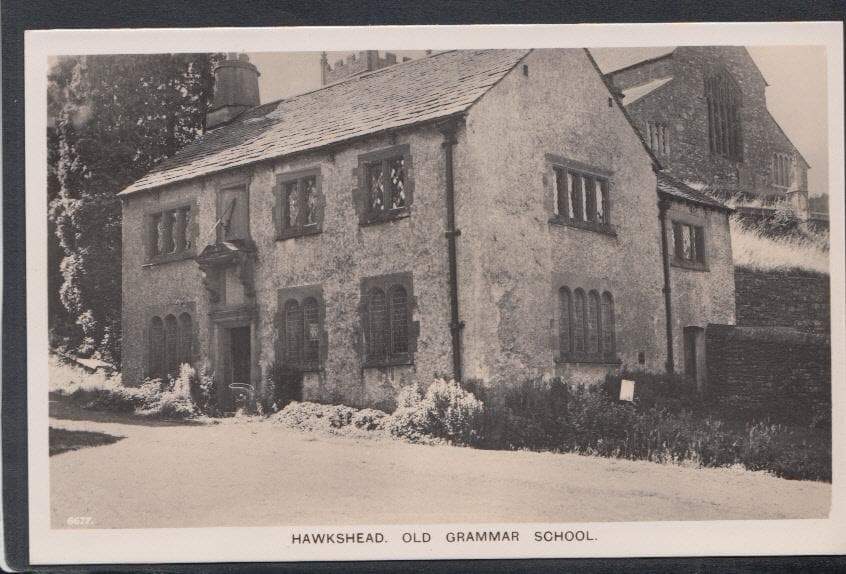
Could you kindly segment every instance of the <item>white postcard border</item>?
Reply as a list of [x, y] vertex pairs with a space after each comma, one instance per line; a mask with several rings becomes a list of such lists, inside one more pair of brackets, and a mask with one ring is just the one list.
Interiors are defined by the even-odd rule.
[[[843, 147], [843, 70], [842, 23], [714, 23], [424, 27], [199, 29], [27, 31], [25, 36], [27, 273], [30, 560], [35, 564], [333, 560], [444, 558], [574, 557], [830, 554], [846, 553], [846, 499], [844, 495], [846, 444], [840, 437], [846, 436], [846, 390], [833, 383], [833, 480], [831, 516], [823, 520], [790, 520], [487, 525], [466, 524], [299, 527], [76, 530], [50, 528], [48, 436], [46, 242], [46, 81], [48, 57], [63, 54], [146, 53], [177, 51], [334, 51], [371, 49], [524, 48], [565, 47], [647, 47], [685, 45], [826, 45], [828, 58], [829, 159], [829, 190], [844, 190]], [[844, 302], [844, 195], [831, 193], [831, 299], [832, 349], [846, 349]], [[382, 532], [389, 541], [379, 544], [291, 545], [291, 534], [340, 531]], [[448, 530], [508, 529], [522, 532], [520, 544], [445, 543], [442, 538]], [[534, 530], [584, 530], [597, 538], [594, 542], [561, 544], [531, 542]], [[431, 531], [433, 542], [426, 546], [401, 543], [402, 532]], [[846, 356], [833, 352], [832, 381], [846, 381]]]

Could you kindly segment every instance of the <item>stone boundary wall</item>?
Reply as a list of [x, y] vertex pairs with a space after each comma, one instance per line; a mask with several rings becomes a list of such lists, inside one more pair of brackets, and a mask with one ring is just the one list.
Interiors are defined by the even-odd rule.
[[736, 322], [737, 326], [747, 326], [790, 327], [806, 332], [828, 335], [830, 331], [830, 281], [828, 275], [809, 272], [758, 271], [742, 268], [735, 268]]
[[706, 328], [708, 391], [715, 401], [732, 413], [740, 414], [748, 419], [768, 419], [773, 422], [800, 424], [817, 424], [831, 416], [831, 355], [829, 336], [803, 332], [787, 327], [747, 327], [711, 324]]

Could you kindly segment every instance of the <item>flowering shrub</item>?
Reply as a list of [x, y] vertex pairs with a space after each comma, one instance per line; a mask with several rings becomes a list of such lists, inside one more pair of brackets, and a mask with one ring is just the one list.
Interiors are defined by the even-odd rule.
[[138, 390], [143, 397], [143, 403], [136, 411], [138, 415], [162, 418], [189, 418], [200, 413], [192, 398], [192, 387], [196, 386], [198, 377], [194, 368], [188, 364], [182, 364], [178, 376], [174, 379], [161, 380], [157, 379], [145, 381]]
[[439, 379], [432, 383], [422, 397], [415, 387], [407, 387], [401, 391], [397, 401], [399, 406], [390, 419], [389, 429], [392, 434], [414, 440], [418, 440], [426, 435], [447, 440], [459, 444], [471, 444], [476, 440], [478, 421], [482, 413], [483, 405], [473, 394], [463, 389], [456, 382]]

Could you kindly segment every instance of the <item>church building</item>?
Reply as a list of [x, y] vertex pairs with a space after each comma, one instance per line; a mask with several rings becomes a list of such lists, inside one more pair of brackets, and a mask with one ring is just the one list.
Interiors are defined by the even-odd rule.
[[803, 220], [808, 219], [808, 163], [781, 128], [767, 108], [766, 92], [767, 82], [745, 47], [732, 46], [681, 46], [659, 55], [608, 73], [606, 77], [616, 90], [633, 122], [666, 171], [699, 189], [706, 189], [712, 195], [735, 200], [740, 214], [757, 219], [765, 216], [781, 203], [791, 206]]
[[[704, 382], [704, 327], [735, 322], [734, 278], [728, 220], [730, 208], [682, 182], [690, 173], [676, 168], [695, 136], [736, 164], [733, 153], [755, 158], [750, 131], [731, 136], [732, 115], [718, 133], [704, 120], [678, 128], [672, 116], [648, 116], [668, 126], [666, 152], [638, 130], [640, 119], [584, 49], [448, 51], [408, 61], [366, 52], [342, 65], [320, 62], [324, 85], [310, 92], [263, 104], [259, 103], [259, 72], [246, 56], [231, 54], [215, 68], [215, 100], [205, 134], [120, 193], [123, 209], [123, 379], [127, 385], [174, 374], [183, 362], [211, 370], [220, 384], [222, 407], [231, 407], [230, 384], [249, 384], [261, 396], [273, 364], [303, 373], [303, 399], [393, 409], [399, 388], [411, 384], [425, 386], [436, 377], [486, 380], [493, 384], [552, 374], [590, 383], [619, 368], [684, 372]], [[729, 65], [715, 81], [709, 73], [700, 78], [703, 91], [730, 103], [741, 92], [725, 82], [740, 75]], [[704, 96], [685, 105], [702, 107], [701, 114], [728, 113]], [[743, 93], [743, 113], [754, 103]]]

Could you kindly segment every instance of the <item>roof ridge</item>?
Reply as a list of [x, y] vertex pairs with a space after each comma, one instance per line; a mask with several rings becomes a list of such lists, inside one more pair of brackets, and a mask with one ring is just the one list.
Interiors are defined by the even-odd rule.
[[244, 111], [235, 118], [234, 123], [247, 116], [252, 112], [266, 106], [276, 106], [283, 102], [292, 100], [299, 97], [311, 94], [327, 89], [355, 80], [404, 65], [421, 62], [445, 54], [457, 51], [455, 48], [451, 50], [446, 50], [420, 58], [413, 59], [396, 63], [391, 65], [357, 74], [353, 74], [335, 81], [329, 84], [319, 86], [319, 87], [257, 105]]

